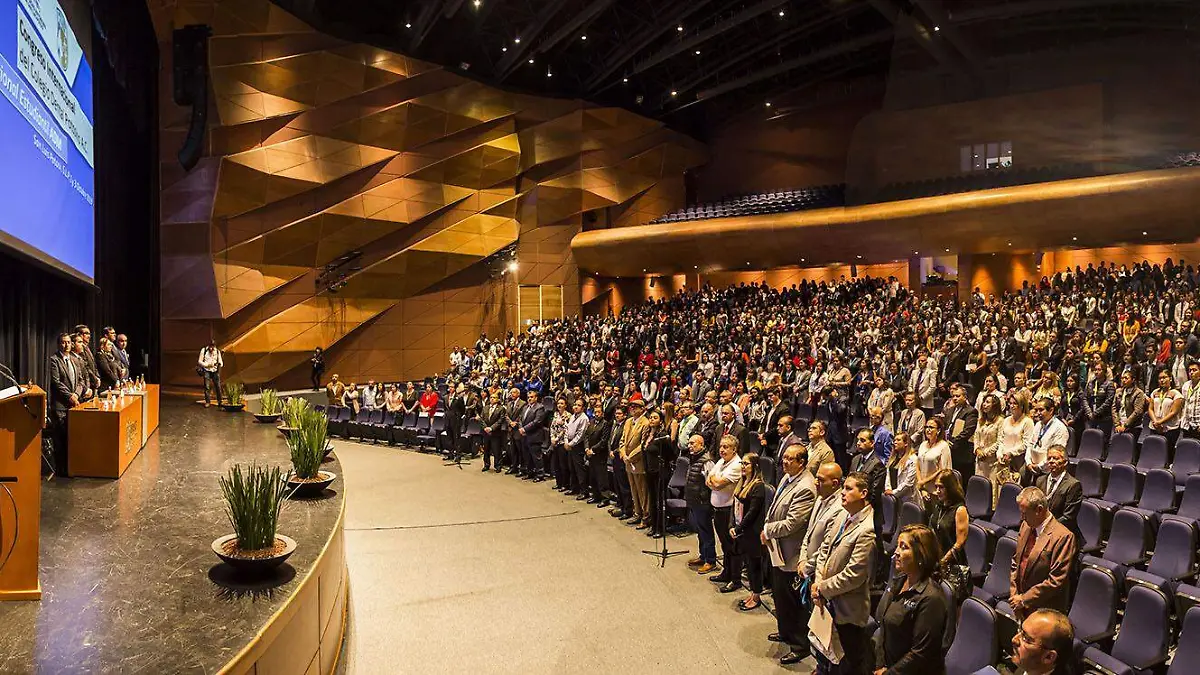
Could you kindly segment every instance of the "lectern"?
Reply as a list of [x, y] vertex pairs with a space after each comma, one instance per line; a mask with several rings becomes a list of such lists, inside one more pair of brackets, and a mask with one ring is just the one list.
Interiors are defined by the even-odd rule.
[[13, 499], [0, 487], [0, 565], [0, 600], [38, 600], [42, 596], [38, 573], [42, 430], [46, 414], [46, 393], [38, 387], [30, 386], [25, 392], [0, 400], [0, 477], [15, 478], [15, 482], [5, 484]]

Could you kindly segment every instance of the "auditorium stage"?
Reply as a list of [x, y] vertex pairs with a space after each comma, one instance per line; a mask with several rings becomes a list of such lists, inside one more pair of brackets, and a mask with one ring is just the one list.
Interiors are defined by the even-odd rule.
[[256, 424], [252, 415], [204, 409], [178, 397], [163, 397], [161, 426], [121, 479], [57, 479], [43, 485], [40, 568], [42, 601], [0, 603], [0, 673], [71, 672], [153, 673], [216, 672], [233, 662], [236, 671], [260, 666], [260, 671], [330, 673], [340, 653], [346, 597], [341, 466], [335, 461], [324, 466], [340, 475], [325, 498], [288, 503], [281, 514], [279, 532], [295, 539], [299, 546], [280, 576], [287, 581], [267, 592], [234, 584], [218, 585], [209, 575], [224, 582], [209, 543], [230, 531], [217, 478], [232, 464], [254, 461], [290, 467], [287, 445], [272, 425]]

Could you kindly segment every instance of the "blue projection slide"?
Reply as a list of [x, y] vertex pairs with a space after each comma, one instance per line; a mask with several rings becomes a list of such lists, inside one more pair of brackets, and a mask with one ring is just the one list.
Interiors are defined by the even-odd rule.
[[94, 278], [94, 184], [92, 70], [57, 0], [0, 0], [0, 145], [0, 241], [88, 282]]

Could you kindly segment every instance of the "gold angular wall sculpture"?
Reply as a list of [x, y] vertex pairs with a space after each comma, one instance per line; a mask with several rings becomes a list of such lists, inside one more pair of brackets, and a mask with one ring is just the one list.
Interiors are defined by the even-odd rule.
[[[317, 345], [327, 349], [329, 369], [347, 380], [395, 380], [421, 377], [445, 370], [450, 348], [472, 344], [479, 334], [516, 330], [517, 284], [562, 285], [565, 314], [580, 313], [579, 276], [569, 247], [587, 212], [598, 213], [614, 226], [641, 224], [683, 204], [682, 172], [704, 161], [704, 149], [694, 141], [628, 111], [502, 91], [402, 55], [325, 36], [265, 0], [150, 1], [162, 56], [161, 147], [162, 308], [163, 378], [167, 385], [195, 387], [195, 355], [211, 336], [225, 350], [225, 376], [251, 385], [300, 386], [307, 380], [309, 354]], [[188, 112], [170, 102], [171, 29], [196, 22], [210, 25], [211, 102], [204, 159], [186, 174], [173, 158], [187, 130]], [[315, 283], [324, 265], [357, 250], [344, 285], [334, 294]], [[518, 273], [498, 275], [485, 259], [516, 244]]]

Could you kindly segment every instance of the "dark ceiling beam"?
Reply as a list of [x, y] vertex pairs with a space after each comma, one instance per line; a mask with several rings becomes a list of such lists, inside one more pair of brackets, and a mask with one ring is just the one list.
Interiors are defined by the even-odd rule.
[[661, 49], [642, 61], [636, 62], [633, 69], [633, 73], [641, 73], [654, 66], [668, 59], [685, 51], [689, 51], [709, 40], [729, 30], [769, 12], [775, 11], [780, 5], [784, 4], [787, 0], [764, 0], [741, 11], [723, 20], [708, 28], [688, 36], [674, 44]]
[[705, 101], [738, 90], [755, 83], [772, 78], [798, 68], [818, 63], [825, 60], [853, 53], [871, 46], [892, 41], [894, 37], [894, 29], [885, 29], [850, 40], [842, 41], [823, 49], [788, 60], [778, 64], [699, 92], [696, 96], [696, 101]]
[[548, 38], [535, 47], [535, 53], [542, 54], [548, 52], [560, 43], [579, 33], [589, 24], [613, 5], [616, 0], [592, 0], [585, 8]]
[[863, 9], [864, 5], [847, 3], [839, 9], [831, 12], [821, 8], [815, 18], [795, 25], [773, 39], [742, 50], [736, 55], [709, 68], [698, 69], [696, 73], [686, 80], [678, 84], [678, 91], [693, 91], [703, 84], [729, 71], [746, 62], [777, 49], [791, 42], [817, 32], [833, 24], [840, 23], [848, 16]]
[[938, 35], [947, 40], [973, 67], [977, 68], [985, 61], [980, 52], [960, 28], [951, 22], [941, 0], [914, 0], [915, 3], [933, 23]]
[[899, 36], [910, 38], [943, 66], [960, 75], [967, 76], [972, 82], [978, 82], [975, 72], [964, 63], [965, 58], [955, 50], [947, 41], [933, 39], [934, 32], [932, 27], [926, 27], [914, 19], [911, 14], [903, 10], [896, 0], [868, 0], [873, 7], [894, 25]]
[[[1106, 6], [1131, 6], [1130, 0], [1026, 0], [1017, 2], [993, 4], [960, 11], [953, 11], [948, 13], [950, 21], [956, 24], [964, 24], [1060, 11], [1097, 9]], [[1195, 0], [1143, 0], [1135, 5], [1142, 10], [1154, 5], [1178, 5], [1195, 6]]]
[[409, 52], [415, 54], [422, 43], [431, 31], [438, 19], [438, 15], [441, 11], [445, 0], [428, 0], [422, 7], [421, 11], [418, 16], [413, 35], [409, 45]]
[[619, 68], [640, 52], [649, 46], [665, 32], [673, 29], [685, 19], [710, 4], [713, 0], [685, 0], [676, 6], [676, 10], [669, 15], [656, 20], [638, 36], [626, 42], [624, 47], [609, 56], [588, 81], [585, 88], [590, 94], [595, 94], [615, 84], [615, 80], [609, 79]]
[[514, 72], [525, 59], [530, 49], [534, 47], [536, 39], [546, 28], [553, 19], [567, 3], [560, 0], [553, 0], [545, 4], [529, 26], [523, 29], [518, 36], [521, 42], [510, 47], [505, 57], [501, 59], [498, 65], [496, 77], [497, 81], [502, 81]]

